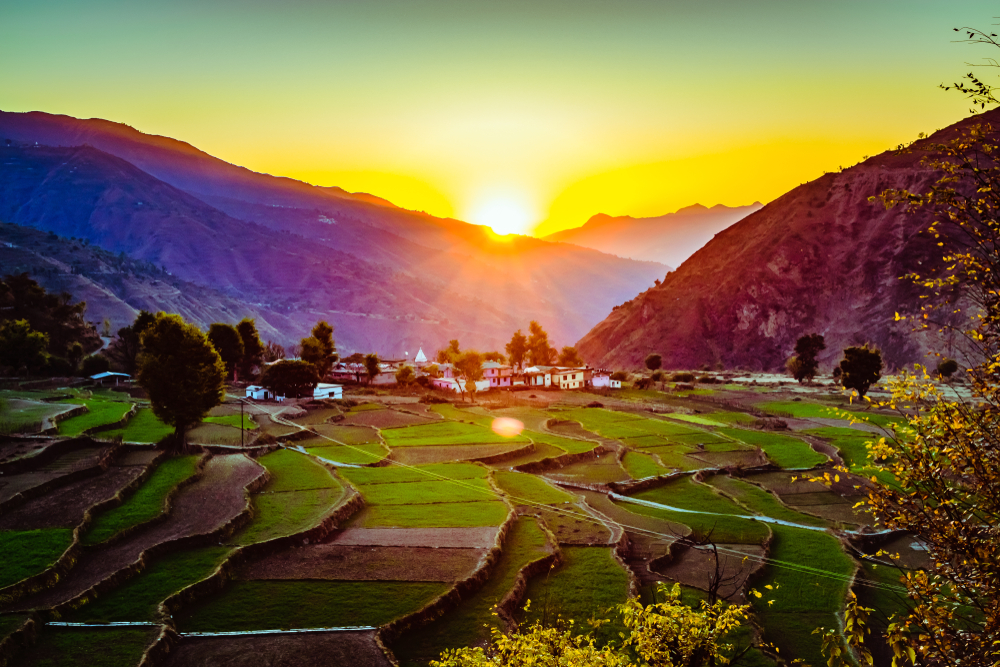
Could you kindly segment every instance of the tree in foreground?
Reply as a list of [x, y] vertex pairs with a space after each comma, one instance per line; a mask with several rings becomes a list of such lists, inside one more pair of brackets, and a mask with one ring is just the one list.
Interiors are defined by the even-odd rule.
[[662, 356], [657, 353], [650, 353], [645, 359], [645, 367], [651, 371], [656, 371], [662, 367]]
[[208, 339], [219, 354], [225, 365], [227, 378], [233, 378], [238, 364], [243, 357], [244, 351], [242, 338], [236, 328], [231, 325], [220, 323], [213, 323], [210, 327], [207, 335]]
[[471, 393], [475, 391], [475, 382], [483, 377], [482, 365], [483, 359], [481, 354], [473, 350], [466, 350], [458, 357], [454, 363], [456, 374], [456, 380], [462, 393], [463, 401], [466, 393]]
[[875, 348], [871, 348], [867, 345], [850, 347], [844, 349], [844, 359], [840, 361], [839, 366], [841, 371], [840, 378], [843, 388], [856, 390], [860, 397], [865, 397], [869, 389], [881, 379], [881, 373], [883, 366], [881, 352]]
[[282, 360], [267, 367], [261, 377], [261, 384], [277, 396], [294, 397], [312, 394], [319, 381], [319, 377], [314, 365], [303, 360]]
[[334, 330], [326, 321], [320, 321], [313, 327], [310, 337], [301, 339], [301, 359], [313, 364], [320, 378], [324, 378], [329, 374], [333, 364], [337, 361], [338, 357], [332, 335]]
[[380, 360], [376, 353], [370, 353], [364, 357], [364, 367], [368, 380], [370, 385], [381, 372], [380, 365]]
[[196, 326], [185, 323], [181, 316], [158, 313], [153, 321], [143, 332], [141, 338], [142, 352], [138, 359], [138, 383], [148, 392], [153, 413], [162, 421], [175, 428], [174, 448], [184, 449], [186, 430], [203, 419], [213, 407], [220, 404], [224, 396], [226, 376], [225, 364], [206, 336]]
[[795, 347], [795, 356], [790, 358], [786, 366], [793, 378], [800, 383], [813, 380], [819, 369], [818, 356], [826, 347], [824, 337], [820, 334], [815, 333], [800, 337], [797, 341]]
[[627, 632], [621, 646], [598, 646], [592, 634], [582, 634], [570, 624], [560, 627], [546, 627], [536, 622], [524, 631], [507, 634], [494, 628], [489, 646], [444, 651], [440, 660], [431, 662], [432, 667], [526, 667], [530, 666], [603, 667], [707, 667], [732, 663], [750, 648], [737, 648], [726, 641], [726, 636], [745, 622], [749, 614], [749, 605], [733, 605], [721, 600], [713, 604], [703, 601], [699, 610], [682, 603], [680, 584], [669, 587], [660, 583], [658, 592], [662, 602], [644, 605], [634, 598], [617, 607]]

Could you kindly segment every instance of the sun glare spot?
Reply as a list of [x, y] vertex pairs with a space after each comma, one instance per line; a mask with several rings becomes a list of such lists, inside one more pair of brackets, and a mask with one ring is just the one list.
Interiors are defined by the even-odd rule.
[[492, 423], [492, 430], [497, 434], [503, 437], [512, 438], [520, 435], [524, 427], [523, 423], [517, 419], [509, 418], [496, 418]]
[[527, 206], [515, 197], [507, 196], [496, 196], [483, 201], [473, 210], [470, 221], [476, 224], [487, 226], [500, 235], [526, 233], [532, 222], [532, 217]]

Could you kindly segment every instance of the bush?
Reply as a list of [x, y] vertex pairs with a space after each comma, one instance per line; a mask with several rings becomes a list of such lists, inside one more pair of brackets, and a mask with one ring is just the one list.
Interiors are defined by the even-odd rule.
[[719, 382], [715, 377], [704, 375], [697, 378], [697, 382], [701, 384], [715, 384]]
[[944, 358], [938, 364], [936, 369], [939, 376], [943, 378], [950, 378], [958, 369], [958, 364], [954, 359]]
[[638, 389], [648, 389], [652, 385], [653, 381], [651, 378], [640, 378], [635, 381], [635, 387]]
[[663, 381], [666, 376], [664, 372], [657, 370], [651, 375], [651, 379], [655, 382], [659, 382]]
[[603, 404], [597, 401], [592, 401], [585, 406], [588, 408], [604, 408]]
[[675, 373], [670, 376], [670, 380], [673, 382], [678, 382], [689, 383], [694, 382], [695, 378], [694, 374], [687, 372], [678, 372], [680, 373]]
[[429, 404], [440, 404], [446, 403], [450, 402], [441, 397], [429, 393], [421, 396], [418, 403]]
[[110, 363], [108, 359], [101, 355], [91, 355], [82, 360], [80, 368], [80, 375], [88, 377], [99, 373], [108, 372], [110, 369]]
[[617, 371], [612, 374], [610, 379], [618, 381], [625, 381], [628, 379], [628, 375], [623, 371]]

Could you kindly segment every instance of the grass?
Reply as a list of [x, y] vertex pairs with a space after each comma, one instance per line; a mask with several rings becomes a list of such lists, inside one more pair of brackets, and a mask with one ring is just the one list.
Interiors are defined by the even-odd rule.
[[901, 417], [874, 412], [855, 410], [848, 410], [839, 405], [818, 404], [804, 401], [774, 401], [761, 404], [756, 406], [765, 411], [790, 413], [795, 418], [814, 419], [818, 418], [835, 419], [853, 419], [886, 428], [892, 425], [906, 424], [906, 420]]
[[125, 442], [148, 443], [156, 443], [174, 432], [173, 427], [166, 425], [157, 418], [150, 408], [140, 408], [128, 422], [124, 428], [101, 432], [101, 438], [121, 437]]
[[692, 458], [686, 454], [697, 450], [681, 445], [667, 445], [663, 446], [646, 448], [646, 453], [654, 455], [659, 458], [663, 465], [669, 468], [684, 471], [696, 470], [708, 467], [706, 463], [697, 459]]
[[503, 523], [508, 514], [507, 506], [499, 500], [462, 503], [442, 503], [430, 505], [387, 505], [366, 507], [351, 522], [352, 527], [374, 528], [379, 527], [419, 528], [496, 526]]
[[365, 403], [349, 408], [348, 411], [350, 413], [355, 413], [372, 410], [378, 410], [385, 409], [385, 406], [379, 403]]
[[475, 425], [452, 421], [443, 421], [402, 428], [388, 429], [381, 433], [389, 447], [407, 447], [433, 445], [483, 444], [529, 442], [525, 437], [507, 438], [495, 433], [490, 429]]
[[0, 425], [9, 432], [19, 432], [30, 427], [40, 426], [44, 419], [65, 409], [64, 406], [54, 405], [46, 403], [39, 403], [22, 399], [11, 399], [0, 395]]
[[427, 481], [390, 484], [376, 484], [364, 485], [357, 487], [367, 503], [371, 505], [407, 505], [485, 501], [495, 498], [497, 494], [485, 479], [469, 479], [452, 482], [448, 481]]
[[555, 470], [551, 474], [566, 481], [571, 481], [601, 484], [617, 481], [627, 481], [631, 479], [622, 467], [613, 453], [606, 453], [594, 460], [582, 461], [570, 464]]
[[534, 442], [552, 445], [572, 454], [590, 451], [599, 445], [597, 442], [580, 440], [554, 435], [552, 434], [525, 430], [522, 434], [529, 438]]
[[869, 468], [870, 464], [866, 442], [878, 439], [878, 435], [857, 429], [833, 427], [815, 428], [803, 432], [827, 440], [838, 449], [845, 464], [850, 470], [860, 470]]
[[571, 503], [576, 499], [569, 494], [549, 484], [542, 479], [531, 474], [507, 471], [498, 471], [493, 474], [499, 487], [509, 496], [512, 504], [522, 504], [526, 502], [546, 504]]
[[[528, 621], [552, 622], [558, 617], [576, 620], [576, 627], [581, 631], [589, 630], [586, 621], [591, 618], [611, 618], [610, 610], [617, 605], [625, 602], [628, 596], [628, 576], [613, 556], [611, 548], [599, 547], [581, 547], [563, 546], [564, 562], [554, 570], [536, 577], [530, 581], [526, 593], [526, 599], [532, 601], [526, 617]], [[599, 643], [603, 644], [618, 638], [618, 632], [624, 631], [619, 621], [613, 621], [597, 630], [596, 635]]]
[[494, 417], [482, 414], [478, 414], [470, 409], [461, 409], [454, 405], [449, 403], [432, 405], [429, 410], [440, 415], [445, 419], [458, 421], [473, 422], [478, 425], [487, 428], [491, 428]]
[[672, 413], [668, 414], [669, 418], [686, 422], [713, 427], [718, 427], [725, 426], [726, 422], [714, 419], [708, 416], [690, 414]]
[[635, 494], [636, 498], [701, 513], [691, 513], [647, 507], [639, 504], [627, 504], [628, 510], [688, 526], [699, 536], [711, 535], [717, 543], [759, 544], [768, 536], [768, 529], [766, 525], [752, 520], [748, 512], [716, 492], [710, 487], [686, 477], [670, 481], [664, 485]]
[[206, 417], [202, 422], [229, 426], [239, 430], [241, 427], [246, 430], [254, 430], [259, 427], [253, 420], [248, 412], [243, 414], [232, 414]]
[[159, 464], [150, 476], [139, 488], [136, 492], [121, 505], [98, 515], [83, 538], [84, 544], [96, 544], [101, 543], [122, 530], [150, 520], [160, 515], [163, 511], [166, 497], [178, 484], [194, 475], [199, 458], [196, 454], [168, 459]]
[[721, 428], [719, 432], [742, 442], [760, 447], [772, 462], [782, 468], [811, 468], [827, 461], [827, 457], [811, 448], [808, 443], [793, 437], [769, 432], [730, 428]]
[[24, 625], [29, 617], [27, 614], [6, 614], [0, 616], [0, 641]]
[[485, 478], [488, 469], [472, 463], [443, 463], [425, 465], [412, 468], [407, 468], [396, 466], [389, 466], [373, 468], [346, 468], [340, 472], [347, 480], [356, 485], [428, 481], [434, 480], [441, 476], [451, 479], [468, 479]]
[[52, 565], [71, 544], [73, 530], [64, 528], [51, 528], [23, 531], [0, 531], [0, 589], [42, 572]]
[[204, 444], [237, 445], [241, 443], [246, 436], [239, 428], [234, 428], [225, 424], [217, 424], [209, 422], [202, 422], [187, 432], [187, 438], [189, 442]]
[[673, 472], [673, 469], [659, 465], [650, 453], [628, 452], [623, 456], [622, 463], [627, 473], [634, 479], [643, 479]]
[[[760, 599], [753, 598], [754, 607], [763, 627], [763, 639], [778, 646], [785, 659], [799, 658], [814, 666], [826, 663], [819, 651], [819, 638], [811, 633], [816, 627], [838, 628], [838, 614], [845, 600], [849, 580], [854, 568], [853, 561], [842, 551], [840, 543], [836, 538], [826, 533], [777, 525], [772, 527], [774, 535], [771, 545], [770, 558], [797, 565], [795, 569], [772, 563], [766, 566], [756, 588], [767, 595]], [[761, 590], [763, 584], [772, 584], [778, 586], [773, 592]], [[773, 605], [766, 604], [769, 599], [774, 599]]]
[[429, 625], [408, 633], [392, 646], [403, 667], [425, 666], [431, 659], [437, 659], [443, 650], [474, 645], [489, 636], [489, 628], [501, 626], [492, 614], [492, 607], [499, 602], [513, 586], [517, 573], [526, 565], [547, 555], [546, 536], [531, 517], [520, 517], [512, 526], [505, 539], [501, 557], [488, 581], [475, 595], [464, 601], [454, 610]]
[[155, 560], [141, 573], [113, 591], [72, 613], [69, 619], [75, 622], [146, 621], [156, 620], [158, 604], [180, 590], [209, 576], [233, 550], [228, 546], [209, 546], [186, 551], [173, 552]]
[[555, 457], [565, 454], [565, 451], [552, 445], [536, 443], [534, 451], [516, 457], [496, 464], [492, 464], [493, 467], [500, 468], [510, 468], [527, 463]]
[[114, 401], [98, 398], [74, 398], [60, 401], [64, 403], [85, 405], [89, 411], [85, 413], [59, 422], [57, 427], [59, 435], [72, 436], [79, 435], [88, 429], [120, 421], [131, 409], [132, 403], [127, 401]]
[[305, 489], [326, 488], [333, 488], [340, 489], [341, 485], [330, 473], [326, 468], [300, 453], [290, 450], [282, 449], [270, 453], [258, 459], [259, 463], [267, 469], [272, 477], [263, 491], [271, 493], [286, 491], [297, 491]]
[[145, 648], [157, 637], [158, 629], [149, 627], [137, 628], [71, 628], [46, 626], [33, 646], [25, 649], [17, 655], [19, 665], [26, 667], [116, 667], [140, 664]]
[[211, 598], [180, 619], [179, 626], [183, 632], [210, 632], [357, 626], [378, 626], [419, 609], [448, 590], [451, 585], [443, 583], [376, 581], [280, 581], [256, 580], [235, 582], [221, 594]]
[[298, 444], [306, 444], [317, 447], [324, 446], [335, 446], [340, 444], [355, 445], [381, 443], [382, 441], [377, 430], [371, 427], [363, 426], [319, 424], [311, 427], [318, 435], [306, 440], [298, 441]]
[[[380, 444], [364, 444], [360, 445], [319, 447], [308, 447], [304, 449], [307, 453], [335, 464], [340, 463], [354, 465], [363, 465], [375, 463], [383, 459], [388, 453], [384, 445]], [[303, 446], [306, 443], [295, 443]]]
[[769, 517], [798, 524], [821, 527], [827, 527], [829, 522], [820, 518], [801, 513], [785, 505], [772, 494], [757, 486], [741, 480], [724, 475], [714, 475], [708, 479], [706, 483], [733, 498], [743, 506], [758, 514]]

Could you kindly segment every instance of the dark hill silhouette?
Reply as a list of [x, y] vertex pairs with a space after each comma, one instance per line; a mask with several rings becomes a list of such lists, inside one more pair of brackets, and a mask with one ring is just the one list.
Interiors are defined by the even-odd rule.
[[625, 260], [590, 250], [521, 236], [499, 241], [487, 228], [401, 209], [376, 198], [260, 174], [225, 163], [177, 140], [144, 134], [120, 124], [39, 113], [20, 114], [0, 112], [0, 146], [9, 141], [0, 170], [0, 219], [82, 238], [164, 267], [180, 278], [284, 315], [287, 321], [275, 325], [289, 341], [299, 338], [317, 318], [326, 317], [340, 327], [338, 334], [349, 347], [395, 354], [422, 345], [431, 349], [458, 335], [469, 346], [497, 347], [530, 319], [540, 320], [558, 342], [569, 343], [590, 328], [611, 306], [653, 282], [667, 268], [654, 263]]
[[911, 332], [909, 323], [894, 322], [894, 312], [914, 314], [919, 311], [919, 290], [899, 276], [919, 268], [921, 273], [940, 263], [940, 248], [919, 232], [929, 221], [925, 214], [908, 215], [898, 208], [888, 210], [868, 198], [890, 188], [926, 189], [938, 176], [919, 164], [928, 143], [954, 136], [957, 128], [980, 122], [1000, 123], [1000, 109], [965, 120], [913, 145], [911, 153], [885, 152], [841, 172], [828, 174], [793, 190], [717, 235], [656, 287], [643, 292], [614, 311], [576, 344], [586, 361], [603, 366], [640, 367], [647, 353], [660, 352], [666, 369], [712, 367], [781, 370], [799, 336], [815, 332], [825, 335], [827, 348], [820, 360], [827, 371], [846, 346], [870, 341], [880, 347], [890, 368], [921, 361], [928, 350], [949, 352], [938, 338]]
[[762, 207], [759, 202], [746, 206], [729, 207], [719, 204], [710, 208], [696, 204], [662, 216], [643, 218], [598, 214], [592, 217], [581, 227], [559, 231], [543, 238], [549, 241], [570, 243], [626, 258], [658, 262], [671, 267], [677, 267], [718, 233]]

